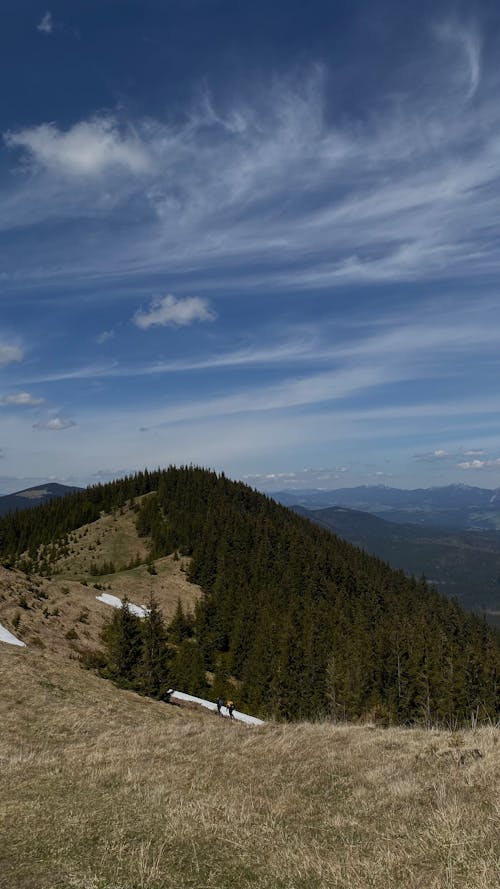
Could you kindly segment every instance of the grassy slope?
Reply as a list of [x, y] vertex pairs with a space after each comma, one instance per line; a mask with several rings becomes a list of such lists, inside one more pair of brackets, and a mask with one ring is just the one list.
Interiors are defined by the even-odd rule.
[[[0, 622], [30, 646], [35, 645], [68, 653], [77, 648], [96, 647], [99, 643], [99, 632], [105, 619], [110, 616], [111, 608], [95, 600], [101, 592], [94, 584], [121, 598], [126, 595], [135, 604], [146, 604], [151, 593], [155, 596], [167, 620], [172, 619], [179, 597], [185, 609], [192, 610], [200, 592], [197, 586], [188, 582], [185, 573], [188, 561], [185, 557], [177, 560], [170, 556], [155, 561], [156, 575], [150, 575], [145, 564], [129, 570], [118, 570], [112, 575], [93, 577], [89, 574], [90, 564], [113, 561], [117, 569], [122, 568], [138, 554], [143, 558], [147, 558], [147, 542], [136, 535], [133, 511], [126, 509], [122, 515], [106, 516], [91, 524], [84, 526], [72, 535], [69, 556], [59, 559], [54, 566], [57, 572], [51, 580], [35, 576], [28, 578], [21, 572], [0, 568]], [[66, 639], [67, 632], [77, 634], [76, 638]], [[17, 628], [14, 622], [18, 616], [20, 620]]]
[[373, 889], [472, 889], [490, 889], [500, 883], [497, 843], [500, 823], [499, 734], [493, 729], [458, 734], [363, 727], [335, 727], [324, 724], [249, 728], [194, 710], [154, 702], [120, 690], [53, 652], [0, 647], [1, 712], [0, 885], [3, 889], [168, 889], [175, 887], [249, 887]]

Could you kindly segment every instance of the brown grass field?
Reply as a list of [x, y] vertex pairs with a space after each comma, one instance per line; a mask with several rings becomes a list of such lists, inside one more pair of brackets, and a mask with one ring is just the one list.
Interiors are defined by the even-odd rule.
[[500, 734], [494, 728], [458, 733], [319, 724], [273, 725], [251, 728], [197, 710], [155, 702], [118, 689], [57, 653], [0, 645], [1, 712], [0, 885], [3, 889], [145, 889], [257, 887], [261, 889], [334, 889], [493, 889], [500, 886], [499, 830], [500, 824]]
[[[457, 733], [321, 723], [247, 727], [196, 709], [159, 703], [122, 690], [78, 666], [77, 649], [98, 645], [99, 630], [110, 609], [95, 600], [98, 590], [73, 578], [84, 578], [89, 540], [95, 560], [137, 545], [132, 525], [121, 517], [104, 534], [101, 519], [73, 543], [75, 562], [51, 581], [0, 568], [0, 621], [29, 645], [22, 650], [0, 642], [0, 889], [320, 889], [498, 889], [500, 885], [500, 731], [495, 727]], [[191, 607], [200, 591], [185, 580], [185, 561], [168, 558], [157, 561], [158, 575], [150, 576], [144, 566], [94, 580], [139, 604], [153, 591], [169, 618], [179, 598]]]

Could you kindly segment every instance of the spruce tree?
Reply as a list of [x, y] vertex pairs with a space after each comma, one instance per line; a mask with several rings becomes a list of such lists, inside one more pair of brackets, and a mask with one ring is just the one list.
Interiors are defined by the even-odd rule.
[[110, 677], [121, 683], [133, 684], [136, 678], [137, 667], [141, 656], [142, 644], [141, 620], [130, 611], [128, 600], [124, 598], [122, 608], [114, 610], [113, 615], [103, 629], [101, 635], [105, 648], [105, 653], [107, 664], [107, 671]]
[[166, 698], [171, 679], [169, 667], [169, 659], [166, 641], [166, 630], [163, 616], [155, 599], [151, 595], [148, 605], [148, 611], [142, 622], [142, 647], [140, 659], [137, 666], [136, 675], [137, 687], [143, 694], [161, 699]]

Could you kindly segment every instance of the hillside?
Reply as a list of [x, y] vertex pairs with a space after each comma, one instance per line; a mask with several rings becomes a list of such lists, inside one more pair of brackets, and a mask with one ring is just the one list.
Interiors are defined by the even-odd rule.
[[[369, 716], [384, 722], [461, 724], [473, 718], [487, 721], [499, 718], [499, 637], [478, 619], [441, 597], [425, 584], [410, 579], [249, 488], [201, 469], [172, 467], [166, 471], [148, 472], [75, 494], [0, 522], [0, 544], [6, 565], [18, 565], [56, 577], [76, 578], [81, 570], [99, 574], [98, 587], [130, 582], [131, 600], [137, 602], [137, 583], [161, 583], [163, 565], [177, 565], [187, 558], [184, 577], [200, 587], [192, 639], [182, 648], [183, 671], [178, 664], [177, 676], [188, 674], [190, 658], [199, 676], [205, 671], [222, 684], [230, 677], [242, 708], [257, 716], [293, 719], [325, 717], [357, 719]], [[157, 582], [145, 565], [133, 570], [124, 563], [127, 548], [134, 560], [137, 546], [144, 546], [161, 569]], [[91, 518], [100, 553], [80, 527]], [[118, 564], [109, 565], [110, 553], [114, 553]]]
[[117, 688], [49, 650], [15, 649], [0, 645], [0, 678], [2, 841], [0, 848], [0, 889], [176, 889], [180, 886], [255, 889], [367, 889], [420, 889], [423, 885], [439, 889], [490, 889], [498, 884], [499, 758], [498, 731], [490, 728], [458, 733], [320, 724], [268, 725], [257, 728], [235, 725], [208, 714], [156, 702]]
[[311, 510], [339, 506], [366, 512], [393, 522], [439, 527], [445, 531], [451, 529], [500, 531], [500, 490], [487, 489], [461, 484], [453, 484], [446, 486], [410, 490], [393, 488], [384, 485], [362, 486], [332, 490], [290, 490], [274, 492], [270, 495], [279, 502], [288, 506], [299, 505]]
[[464, 608], [486, 614], [490, 622], [500, 624], [500, 533], [492, 531], [447, 531], [430, 526], [390, 522], [368, 513], [341, 507], [331, 507], [312, 511], [298, 505], [296, 511], [332, 531], [355, 545], [414, 576], [419, 577], [423, 575], [445, 595], [456, 598]]
[[[50, 576], [37, 573], [26, 574], [14, 568], [0, 568], [0, 622], [29, 646], [61, 652], [74, 656], [83, 649], [94, 649], [100, 646], [99, 634], [112, 609], [95, 598], [104, 591], [121, 599], [125, 597], [139, 605], [146, 603], [152, 594], [158, 602], [166, 619], [172, 619], [179, 599], [186, 610], [192, 611], [202, 591], [187, 580], [188, 558], [168, 556], [155, 560], [155, 575], [148, 571], [149, 551], [144, 540], [138, 536], [134, 521], [135, 513], [131, 507], [125, 507], [113, 514], [104, 516], [92, 523], [81, 527], [65, 543], [53, 544], [57, 557], [50, 563]], [[116, 571], [104, 575], [93, 575], [91, 569], [94, 565], [111, 567], [111, 561]], [[43, 568], [46, 564], [42, 555], [39, 566]], [[134, 565], [141, 558], [144, 564]], [[135, 567], [126, 567], [131, 561]]]
[[66, 495], [71, 492], [81, 490], [80, 488], [73, 486], [68, 486], [55, 483], [46, 483], [6, 495], [0, 496], [0, 517], [16, 510], [22, 510], [45, 503], [54, 498], [61, 497]]

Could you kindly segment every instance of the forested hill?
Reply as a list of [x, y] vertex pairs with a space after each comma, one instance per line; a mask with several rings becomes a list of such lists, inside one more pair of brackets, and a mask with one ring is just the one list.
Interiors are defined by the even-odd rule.
[[88, 490], [0, 521], [0, 551], [4, 560], [13, 560], [28, 549], [34, 555], [39, 544], [47, 544], [135, 497], [155, 490], [156, 494], [144, 499], [136, 517], [140, 534], [150, 537], [153, 558], [178, 550], [192, 556], [190, 576], [205, 592], [197, 608], [194, 646], [208, 671], [229, 675], [238, 681], [238, 703], [254, 713], [289, 718], [312, 718], [323, 715], [352, 719], [368, 714], [397, 722], [445, 720], [456, 725], [471, 718], [496, 719], [499, 713], [500, 644], [498, 635], [477, 617], [469, 615], [422, 582], [416, 582], [246, 486], [201, 468], [170, 468], [166, 471], [146, 472]]

